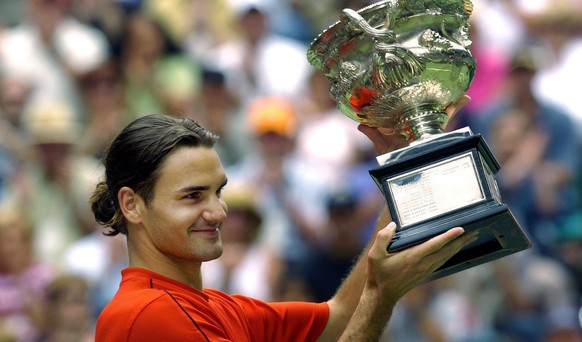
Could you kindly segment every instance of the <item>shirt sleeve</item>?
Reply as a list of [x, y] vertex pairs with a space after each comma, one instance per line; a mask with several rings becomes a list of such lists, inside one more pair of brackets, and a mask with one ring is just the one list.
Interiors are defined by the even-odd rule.
[[[315, 341], [326, 326], [329, 314], [329, 309], [326, 303], [308, 303], [290, 302], [270, 304], [244, 296], [232, 296], [212, 291], [210, 299], [205, 300], [200, 297], [187, 298], [177, 293], [157, 294], [148, 298], [140, 297], [142, 305], [137, 306], [124, 300], [117, 304], [118, 315], [109, 315], [107, 320], [98, 331], [99, 335], [98, 341], [137, 341], [141, 342], [156, 341], [210, 341], [214, 342], [237, 341]], [[125, 311], [125, 306], [131, 307]]]
[[233, 296], [241, 305], [249, 322], [258, 340], [271, 341], [315, 341], [321, 334], [327, 323], [329, 315], [329, 308], [327, 303], [292, 302], [266, 303], [243, 296]]

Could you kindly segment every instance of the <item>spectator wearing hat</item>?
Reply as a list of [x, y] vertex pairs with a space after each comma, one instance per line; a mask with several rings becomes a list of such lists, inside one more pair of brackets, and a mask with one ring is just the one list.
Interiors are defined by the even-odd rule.
[[[577, 207], [576, 196], [573, 189], [575, 168], [579, 160], [576, 131], [572, 120], [563, 110], [535, 97], [531, 85], [539, 66], [540, 54], [545, 51], [538, 46], [529, 44], [517, 48], [512, 58], [506, 93], [502, 101], [496, 103], [492, 110], [483, 115], [484, 133], [501, 166], [497, 178], [502, 198], [512, 210], [518, 221], [529, 234], [534, 247], [526, 253], [510, 258], [502, 265], [496, 265], [496, 288], [502, 288], [501, 300], [503, 304], [498, 315], [501, 331], [518, 339], [533, 340], [574, 321], [576, 303], [572, 301], [571, 290], [566, 269], [556, 261], [558, 247], [556, 237], [564, 218], [574, 214]], [[551, 281], [540, 276], [545, 273], [553, 274]], [[553, 299], [544, 296], [554, 291]]]
[[82, 157], [74, 153], [74, 148], [80, 138], [83, 127], [70, 106], [63, 102], [49, 102], [30, 106], [24, 115], [24, 127], [29, 139], [34, 156], [23, 165], [23, 171], [16, 181], [10, 186], [9, 193], [26, 202], [35, 228], [35, 249], [39, 257], [48, 262], [57, 265], [65, 248], [83, 234], [79, 220], [76, 199], [73, 195], [75, 178], [79, 175], [79, 169], [93, 167], [94, 159]]
[[300, 125], [296, 107], [287, 97], [268, 96], [259, 98], [252, 102], [247, 113], [247, 126], [256, 145], [256, 152], [245, 156], [237, 163], [228, 168], [229, 179], [247, 184], [253, 187], [257, 195], [258, 207], [263, 217], [263, 226], [269, 228], [263, 230], [260, 238], [277, 251], [289, 267], [295, 264], [305, 253], [307, 241], [314, 238], [317, 234], [316, 229], [325, 221], [325, 183], [320, 175], [312, 172], [293, 154], [296, 135]]
[[538, 99], [532, 91], [532, 82], [538, 69], [538, 62], [544, 51], [539, 45], [528, 44], [516, 50], [512, 59], [507, 93], [504, 99], [483, 116], [484, 132], [491, 144], [495, 154], [499, 154], [501, 168], [498, 177], [502, 197], [512, 209], [518, 220], [530, 234], [536, 248], [545, 253], [551, 253], [551, 236], [556, 232], [556, 223], [559, 218], [572, 214], [577, 207], [576, 196], [573, 189], [575, 170], [579, 163], [578, 138], [572, 119], [561, 109]]
[[262, 214], [257, 207], [256, 194], [253, 187], [247, 184], [233, 184], [229, 183], [228, 187], [223, 192], [223, 197], [229, 208], [229, 215], [223, 226], [222, 235], [224, 250], [223, 255], [219, 258], [203, 264], [202, 269], [205, 287], [216, 289], [232, 294], [242, 294], [269, 301], [274, 299], [273, 289], [280, 270], [276, 253], [259, 239], [262, 227]]
[[300, 262], [296, 268], [289, 270], [292, 276], [303, 280], [310, 291], [315, 301], [322, 301], [334, 294], [337, 288], [350, 271], [361, 249], [365, 244], [365, 239], [362, 238], [367, 228], [376, 215], [368, 213], [365, 207], [366, 203], [363, 194], [349, 185], [327, 190], [325, 202], [326, 218], [324, 223], [318, 231], [318, 238], [308, 241], [306, 255], [300, 259]]

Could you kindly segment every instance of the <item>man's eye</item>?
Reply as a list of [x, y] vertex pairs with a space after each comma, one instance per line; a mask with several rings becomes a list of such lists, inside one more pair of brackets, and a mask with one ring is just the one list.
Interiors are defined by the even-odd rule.
[[202, 196], [202, 194], [198, 192], [192, 192], [194, 193], [190, 193], [185, 196], [185, 198], [190, 199], [200, 199]]

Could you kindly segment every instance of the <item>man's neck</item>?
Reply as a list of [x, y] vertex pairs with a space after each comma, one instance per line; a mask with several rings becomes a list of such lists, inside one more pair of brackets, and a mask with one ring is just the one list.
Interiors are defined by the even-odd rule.
[[158, 254], [156, 255], [150, 255], [154, 253], [143, 252], [143, 248], [138, 252], [132, 246], [131, 242], [128, 240], [129, 266], [132, 267], [138, 267], [146, 269], [172, 279], [202, 291], [203, 286], [201, 272], [201, 263], [183, 260], [170, 259], [166, 256]]

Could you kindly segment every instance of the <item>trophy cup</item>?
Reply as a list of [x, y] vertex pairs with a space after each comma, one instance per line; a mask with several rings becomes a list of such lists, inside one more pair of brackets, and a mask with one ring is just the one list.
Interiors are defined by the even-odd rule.
[[495, 178], [500, 166], [480, 134], [475, 134], [467, 127], [451, 132], [444, 132], [449, 118], [444, 109], [466, 92], [473, 78], [476, 62], [468, 48], [470, 44], [468, 19], [473, 9], [471, 0], [384, 0], [358, 10], [344, 9], [339, 21], [322, 32], [311, 44], [307, 53], [308, 61], [331, 80], [330, 94], [343, 114], [360, 123], [393, 131], [406, 137], [410, 145], [378, 157], [379, 167], [369, 171], [371, 176], [385, 196], [392, 218], [399, 227], [388, 248], [388, 252], [394, 252], [422, 242], [457, 226], [463, 226], [466, 232], [479, 231], [478, 239], [465, 247], [430, 276], [429, 281], [532, 247], [530, 241], [515, 219], [507, 205], [502, 202]]

